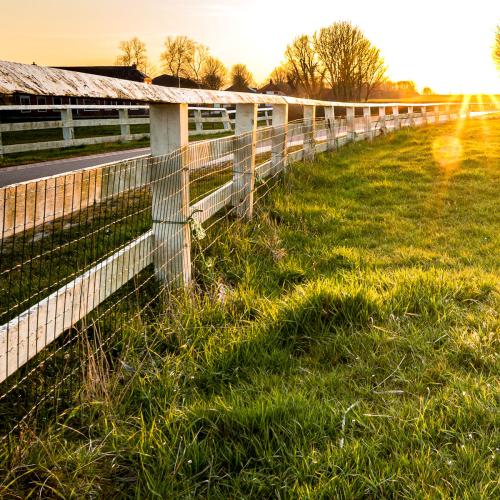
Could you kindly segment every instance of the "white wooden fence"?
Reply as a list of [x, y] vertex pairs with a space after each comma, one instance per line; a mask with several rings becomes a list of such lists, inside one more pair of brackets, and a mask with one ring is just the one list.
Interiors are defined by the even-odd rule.
[[[22, 92], [43, 95], [113, 98], [126, 96], [149, 104], [152, 155], [114, 165], [106, 165], [3, 188], [0, 192], [0, 233], [4, 240], [91, 205], [102, 204], [126, 191], [148, 185], [152, 198], [152, 227], [82, 273], [68, 280], [58, 289], [0, 327], [0, 383], [7, 378], [141, 271], [152, 264], [157, 278], [169, 286], [187, 286], [191, 280], [191, 224], [202, 224], [226, 207], [232, 207], [235, 215], [242, 219], [251, 219], [253, 212], [255, 183], [260, 179], [279, 174], [295, 161], [312, 161], [317, 153], [334, 150], [352, 141], [367, 140], [405, 126], [420, 126], [465, 117], [469, 110], [450, 104], [385, 104], [339, 103], [263, 95], [170, 89], [88, 75], [82, 76], [60, 70], [0, 62], [0, 93]], [[235, 136], [189, 144], [189, 107], [190, 103], [235, 105]], [[190, 199], [190, 175], [229, 163], [230, 179], [194, 203]], [[259, 105], [272, 106], [272, 127], [257, 130]], [[304, 106], [304, 119], [296, 123], [288, 121], [288, 104], [298, 104]], [[70, 130], [76, 123], [62, 120], [56, 124], [66, 130], [66, 139], [72, 141]], [[324, 107], [324, 119], [316, 120], [316, 109]], [[134, 119], [124, 122], [123, 117], [115, 123], [125, 129]], [[335, 118], [336, 107], [346, 111], [345, 117]], [[66, 187], [69, 175], [72, 180], [71, 190]]]
[[[118, 105], [92, 105], [12, 105], [0, 106], [0, 157], [7, 154], [54, 149], [87, 145], [138, 140], [149, 137], [149, 132], [131, 133], [131, 126], [138, 125], [150, 125], [149, 117], [130, 117], [128, 112], [142, 110], [147, 113], [149, 106]], [[189, 123], [195, 125], [189, 132], [189, 136], [209, 136], [213, 134], [227, 133], [233, 131], [235, 110], [223, 108], [193, 106], [189, 108]], [[58, 129], [62, 131], [62, 140], [27, 142], [3, 145], [2, 133], [37, 131], [47, 130]], [[46, 112], [51, 111], [61, 114], [60, 120], [1, 123], [1, 112]], [[104, 127], [113, 126], [120, 127], [120, 134], [79, 138], [75, 138], [75, 128], [90, 127]], [[79, 112], [111, 111], [118, 112], [118, 118], [104, 117], [88, 119], [74, 116], [74, 111]], [[271, 125], [271, 114], [272, 108], [259, 108], [259, 120], [267, 126]], [[204, 127], [209, 123], [212, 128]]]

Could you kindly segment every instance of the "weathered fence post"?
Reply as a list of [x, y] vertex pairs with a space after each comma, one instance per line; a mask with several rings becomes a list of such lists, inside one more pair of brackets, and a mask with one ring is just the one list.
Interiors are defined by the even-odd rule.
[[120, 134], [122, 137], [129, 136], [131, 133], [130, 125], [128, 121], [129, 119], [129, 110], [127, 109], [120, 109], [119, 112], [120, 130]]
[[273, 175], [280, 171], [284, 170], [287, 166], [288, 125], [288, 104], [282, 104], [278, 105], [273, 105], [272, 116], [272, 175]]
[[258, 116], [258, 104], [236, 104], [235, 133], [235, 149], [233, 167], [232, 204], [235, 208], [237, 217], [251, 219], [253, 215], [253, 201], [255, 177], [256, 135]]
[[415, 125], [414, 113], [414, 109], [413, 106], [408, 106], [408, 112], [409, 126], [412, 127]]
[[270, 122], [271, 117], [269, 115], [269, 111], [267, 108], [264, 112], [264, 114], [266, 122], [266, 126], [269, 127], [271, 124], [271, 120]]
[[325, 113], [326, 127], [327, 138], [326, 136], [327, 146], [327, 150], [331, 151], [336, 149], [336, 142], [335, 119], [335, 114], [333, 106], [326, 106], [324, 109]]
[[68, 142], [74, 140], [75, 136], [74, 134], [73, 117], [71, 107], [66, 109], [61, 109], [61, 116], [63, 135], [63, 139]]
[[347, 140], [350, 141], [354, 141], [356, 133], [355, 128], [355, 108], [353, 107], [347, 107], [346, 110], [346, 122]]
[[399, 106], [392, 106], [393, 122], [393, 130], [395, 131], [400, 129], [399, 109]]
[[167, 285], [178, 286], [187, 286], [191, 281], [191, 270], [189, 208], [189, 173], [186, 164], [186, 155], [188, 143], [188, 104], [152, 104], [150, 108], [151, 138], [151, 149], [153, 157], [151, 161], [152, 217], [153, 220], [154, 250], [153, 260], [157, 277]]
[[315, 151], [316, 115], [316, 105], [303, 105], [304, 123], [304, 142], [303, 146], [304, 150], [304, 161], [313, 161], [315, 156]]
[[371, 107], [365, 107], [363, 108], [363, 112], [364, 130], [366, 135], [369, 140], [373, 139], [372, 134], [371, 112]]
[[439, 105], [435, 105], [437, 106], [434, 106], [434, 120], [435, 124], [439, 124], [440, 122], [440, 109]]
[[232, 131], [231, 122], [227, 109], [223, 108], [221, 108], [221, 117], [223, 125], [224, 131]]
[[422, 121], [422, 125], [427, 125], [428, 123], [427, 111], [427, 107], [425, 106], [421, 106]]
[[203, 132], [202, 114], [201, 110], [197, 109], [195, 109], [194, 111], [193, 109], [194, 116], [193, 114], [195, 126], [195, 130], [197, 134], [202, 134]]
[[382, 132], [383, 134], [387, 133], [386, 118], [386, 110], [385, 106], [383, 106], [378, 108], [379, 122], [379, 128]]

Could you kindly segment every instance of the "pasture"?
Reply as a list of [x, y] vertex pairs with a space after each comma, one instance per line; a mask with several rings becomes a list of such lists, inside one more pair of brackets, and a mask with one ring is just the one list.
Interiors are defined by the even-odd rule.
[[50, 427], [41, 435], [22, 433], [0, 489], [5, 496], [80, 497], [182, 498], [187, 497], [234, 498], [430, 497], [483, 498], [498, 496], [499, 439], [498, 428], [500, 219], [498, 209], [500, 177], [500, 119], [483, 118], [403, 131], [368, 142], [353, 143], [334, 154], [322, 154], [313, 163], [296, 163], [257, 210], [254, 221], [218, 228], [221, 237], [196, 260], [196, 287], [171, 298], [161, 319], [141, 318], [122, 332], [121, 370], [109, 374], [104, 363], [96, 365], [95, 375], [83, 390], [89, 397], [66, 414], [64, 425]]

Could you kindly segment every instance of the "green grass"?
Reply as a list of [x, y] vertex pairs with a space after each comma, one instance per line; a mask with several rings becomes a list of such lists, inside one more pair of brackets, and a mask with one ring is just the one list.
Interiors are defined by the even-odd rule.
[[456, 124], [403, 131], [371, 142], [353, 144], [334, 155], [321, 155], [315, 163], [293, 165], [291, 174], [268, 197], [252, 223], [215, 228], [222, 239], [196, 257], [196, 289], [171, 299], [165, 315], [154, 323], [136, 321], [122, 332], [124, 370], [102, 380], [99, 392], [68, 414], [64, 423], [36, 436], [26, 430], [17, 441], [14, 456], [4, 471], [3, 495], [96, 498], [125, 497], [148, 498], [496, 498], [499, 493], [500, 440], [498, 414], [499, 392], [499, 246], [500, 120], [469, 120], [461, 130]]

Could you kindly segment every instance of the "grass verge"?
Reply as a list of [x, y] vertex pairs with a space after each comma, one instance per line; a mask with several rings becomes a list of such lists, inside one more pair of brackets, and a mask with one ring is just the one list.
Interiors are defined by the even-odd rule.
[[4, 472], [3, 495], [17, 496], [177, 498], [190, 497], [233, 498], [435, 498], [495, 498], [499, 492], [498, 384], [499, 368], [499, 219], [497, 207], [500, 176], [500, 121], [487, 119], [400, 132], [369, 143], [356, 143], [333, 155], [321, 155], [315, 163], [294, 165], [283, 187], [273, 190], [252, 223], [217, 227], [220, 238], [196, 260], [197, 287], [170, 300], [163, 316], [152, 322], [136, 322], [122, 332], [123, 370], [92, 381], [95, 390], [57, 426], [38, 436], [27, 430], [16, 443], [16, 452]]

